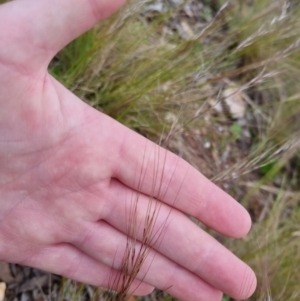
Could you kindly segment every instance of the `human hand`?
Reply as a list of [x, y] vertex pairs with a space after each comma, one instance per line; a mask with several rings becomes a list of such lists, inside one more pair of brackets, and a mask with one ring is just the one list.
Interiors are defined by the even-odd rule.
[[[213, 238], [190, 221], [185, 214], [191, 215], [222, 234], [238, 238], [249, 232], [251, 221], [245, 209], [183, 160], [148, 141], [107, 116], [91, 108], [66, 89], [47, 72], [47, 66], [55, 54], [69, 42], [90, 28], [100, 20], [110, 15], [123, 4], [124, 0], [24, 0], [11, 2], [0, 6], [0, 211], [0, 260], [31, 266], [97, 286], [112, 287], [110, 279], [119, 275], [126, 246], [128, 230], [128, 208], [135, 195], [139, 195], [136, 216], [136, 225], [143, 225], [150, 196], [155, 196], [160, 207], [152, 233], [158, 233], [163, 226], [163, 235], [159, 243], [154, 243], [130, 290], [138, 294], [150, 293], [153, 286], [166, 290], [171, 294], [183, 300], [218, 301], [224, 292], [238, 299], [244, 299], [253, 293], [257, 281], [252, 270]], [[136, 234], [141, 242], [144, 230], [137, 227]], [[153, 185], [158, 180], [160, 185]]]

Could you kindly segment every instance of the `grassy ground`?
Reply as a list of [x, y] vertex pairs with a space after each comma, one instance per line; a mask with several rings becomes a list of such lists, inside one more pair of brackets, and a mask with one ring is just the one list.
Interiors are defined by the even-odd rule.
[[[252, 215], [254, 225], [252, 233], [242, 241], [233, 241], [212, 233], [222, 242], [253, 267], [259, 278], [259, 286], [251, 301], [274, 300], [300, 300], [300, 276], [299, 272], [300, 258], [300, 138], [300, 92], [299, 88], [300, 68], [300, 6], [297, 1], [265, 0], [237, 1], [203, 1], [186, 1], [180, 6], [166, 5], [164, 10], [145, 10], [140, 1], [133, 1], [122, 11], [72, 43], [55, 58], [50, 67], [50, 72], [83, 100], [152, 140], [162, 143], [187, 160], [246, 206]], [[66, 279], [61, 289], [62, 295], [74, 292], [72, 299], [82, 299], [82, 295]], [[184, 4], [196, 4], [197, 13], [190, 13]], [[82, 287], [86, 299], [89, 289]], [[156, 297], [161, 300], [171, 300], [170, 297]]]

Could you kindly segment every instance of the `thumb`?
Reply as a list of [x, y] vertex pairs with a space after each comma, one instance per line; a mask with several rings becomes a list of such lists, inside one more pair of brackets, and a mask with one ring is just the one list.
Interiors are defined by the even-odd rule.
[[37, 71], [38, 68], [43, 68], [47, 66], [54, 55], [66, 45], [81, 34], [93, 27], [96, 23], [112, 14], [124, 4], [126, 0], [19, 0], [0, 5], [0, 18], [1, 22], [0, 31], [0, 63], [4, 61], [7, 64], [11, 64], [30, 71]]

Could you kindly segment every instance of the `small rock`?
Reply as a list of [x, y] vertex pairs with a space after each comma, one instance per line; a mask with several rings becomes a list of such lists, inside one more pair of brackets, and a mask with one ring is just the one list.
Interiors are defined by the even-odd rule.
[[227, 106], [232, 117], [236, 119], [240, 119], [244, 118], [247, 106], [246, 102], [244, 101], [243, 92], [240, 91], [239, 87], [238, 87], [234, 85], [229, 85], [223, 92], [223, 94], [224, 100]]

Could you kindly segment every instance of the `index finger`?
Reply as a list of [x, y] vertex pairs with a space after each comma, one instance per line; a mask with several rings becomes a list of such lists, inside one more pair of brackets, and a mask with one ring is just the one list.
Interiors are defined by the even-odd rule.
[[236, 238], [242, 237], [248, 233], [251, 227], [251, 219], [248, 213], [243, 206], [209, 180], [184, 160], [149, 141], [143, 137], [124, 127], [122, 131], [123, 140], [119, 150], [120, 162], [115, 171], [115, 177], [128, 186], [138, 191], [156, 198], [167, 204], [176, 208], [183, 212], [196, 218], [211, 228], [225, 235]]

